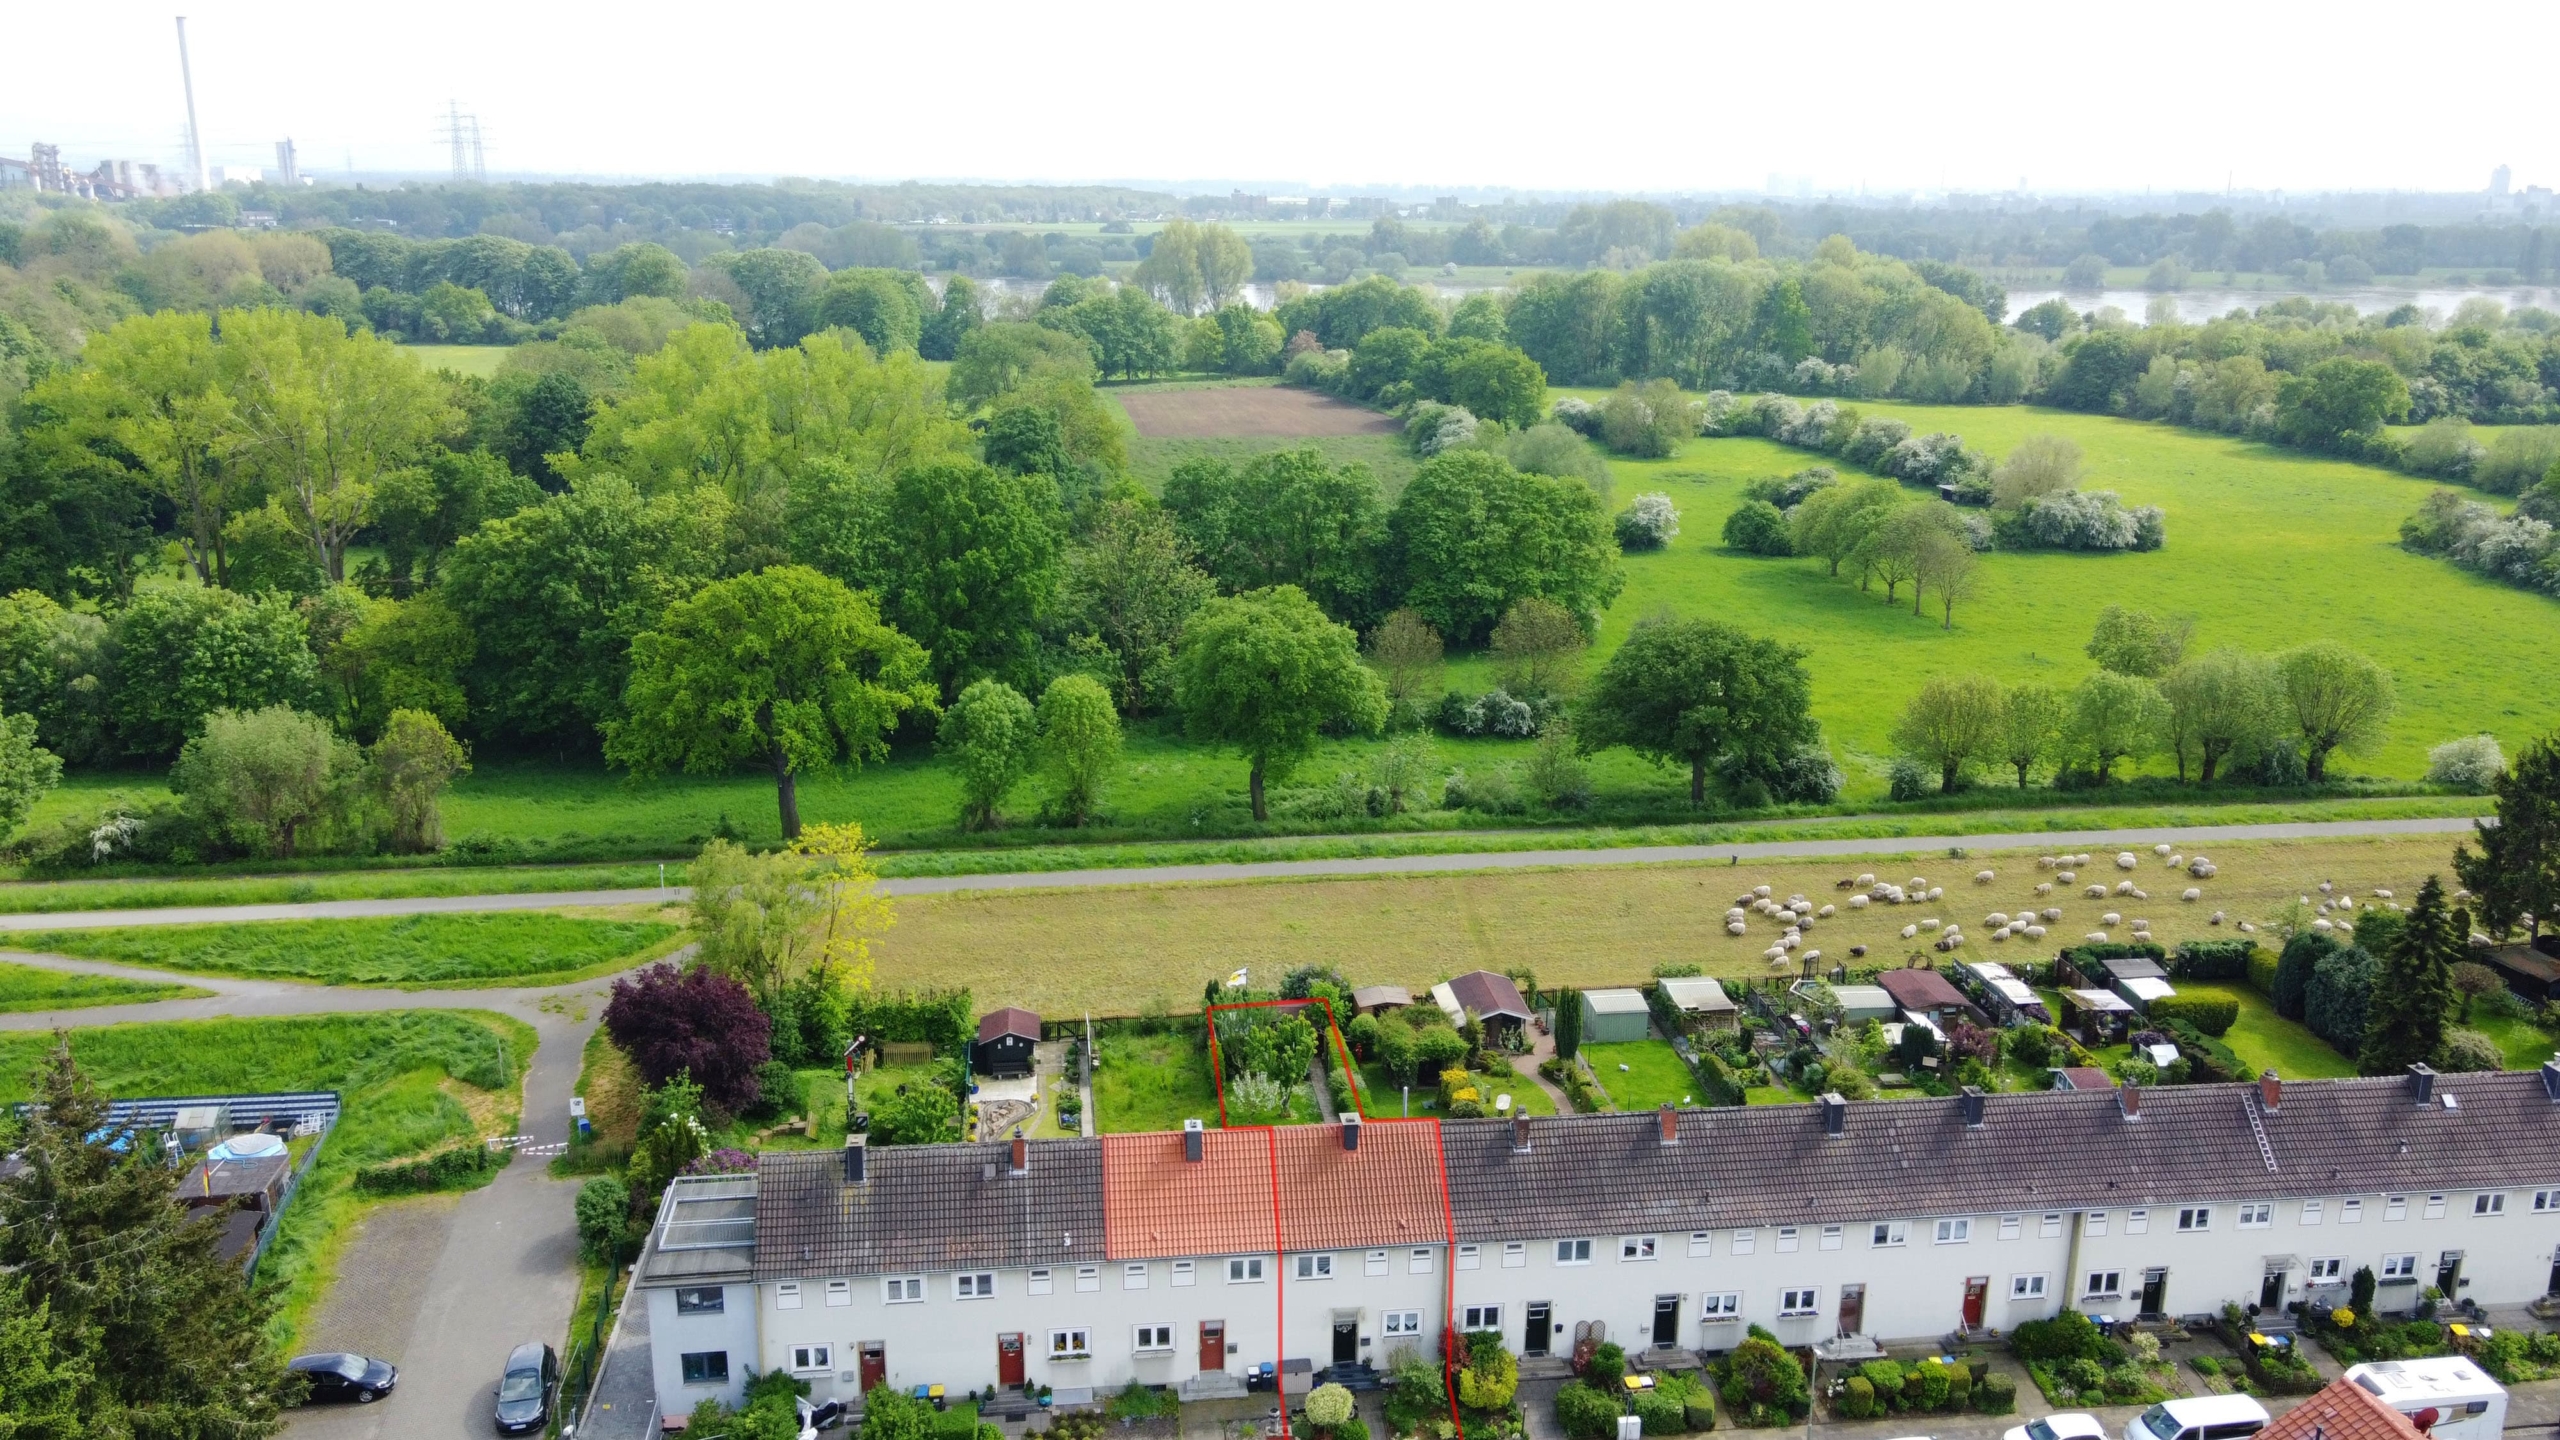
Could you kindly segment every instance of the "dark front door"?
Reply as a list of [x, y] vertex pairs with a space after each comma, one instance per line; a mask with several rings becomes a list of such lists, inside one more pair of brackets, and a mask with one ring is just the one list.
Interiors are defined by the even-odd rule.
[[885, 1346], [883, 1342], [861, 1342], [859, 1349], [859, 1382], [861, 1390], [866, 1393], [875, 1386], [886, 1381]]
[[2448, 1251], [2441, 1252], [2435, 1287], [2442, 1292], [2447, 1300], [2456, 1299], [2463, 1257], [2463, 1251]]
[[1225, 1367], [1225, 1342], [1223, 1321], [1202, 1321], [1199, 1328], [1198, 1366], [1202, 1372], [1224, 1371]]
[[1357, 1360], [1357, 1321], [1352, 1319], [1336, 1319], [1332, 1328], [1332, 1363], [1336, 1365], [1349, 1365]]
[[1962, 1313], [1963, 1323], [1967, 1331], [1981, 1328], [1984, 1322], [1988, 1288], [1988, 1277], [1971, 1277], [1965, 1282]]
[[2166, 1269], [2151, 1269], [2145, 1271], [2141, 1295], [2139, 1313], [2145, 1316], [2165, 1316]]
[[999, 1356], [999, 1385], [1006, 1387], [1020, 1387], [1025, 1379], [1023, 1336], [1019, 1333], [1005, 1333], [998, 1336]]
[[1843, 1335], [1856, 1335], [1862, 1330], [1863, 1318], [1864, 1284], [1844, 1284], [1841, 1290], [1838, 1317], [1838, 1332]]
[[1657, 1295], [1653, 1321], [1651, 1339], [1653, 1345], [1660, 1348], [1675, 1347], [1678, 1342], [1680, 1295]]
[[2258, 1305], [2261, 1313], [2272, 1313], [2282, 1310], [2286, 1285], [2287, 1271], [2271, 1269], [2264, 1273]]
[[[1553, 1328], [1550, 1303], [1538, 1302], [1526, 1306], [1526, 1319], [1521, 1352], [1523, 1356], [1544, 1357], [1550, 1353], [1550, 1341]], [[2560, 1265], [2555, 1265], [2553, 1291], [2560, 1294]]]

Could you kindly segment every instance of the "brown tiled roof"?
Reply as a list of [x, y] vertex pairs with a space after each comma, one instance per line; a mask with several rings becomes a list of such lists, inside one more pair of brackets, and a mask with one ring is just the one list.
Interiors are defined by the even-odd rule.
[[2365, 1440], [2423, 1440], [2423, 1435], [2406, 1417], [2353, 1382], [2342, 1378], [2328, 1384], [2258, 1432], [2258, 1440]]
[[2115, 1082], [2103, 1069], [2092, 1066], [2063, 1067], [2062, 1072], [2069, 1082], [2069, 1088], [2077, 1090], [2108, 1090], [2113, 1088]]
[[977, 1031], [977, 1041], [983, 1044], [1005, 1035], [1021, 1036], [1037, 1042], [1041, 1034], [1041, 1019], [1036, 1013], [1017, 1007], [1004, 1007], [990, 1013], [980, 1021]]
[[1660, 1146], [1653, 1114], [1532, 1119], [1532, 1150], [1515, 1155], [1507, 1122], [1449, 1120], [1442, 1125], [1458, 1239], [1603, 1234], [1635, 1229], [1831, 1222], [1877, 1216], [2152, 1205], [2205, 1197], [2278, 1196], [2543, 1185], [2560, 1181], [2560, 1109], [2537, 1072], [2441, 1076], [2435, 1093], [2455, 1096], [2457, 1107], [2415, 1105], [2400, 1078], [2293, 1083], [2285, 1086], [2280, 1111], [2264, 1114], [2250, 1085], [2185, 1086], [2141, 1091], [2138, 1120], [2125, 1120], [2115, 1089], [1989, 1095], [1984, 1126], [1965, 1128], [1956, 1099], [1851, 1103], [1842, 1138], [1826, 1137], [1817, 1106], [1793, 1105], [1683, 1112], [1678, 1146]]
[[954, 1269], [963, 1265], [1016, 1266], [1104, 1259], [1101, 1144], [1088, 1139], [1031, 1142], [1028, 1175], [1013, 1175], [1007, 1143], [870, 1147], [864, 1184], [848, 1186], [838, 1151], [767, 1151], [760, 1157], [756, 1195], [755, 1272], [758, 1278]]
[[1381, 1006], [1402, 1006], [1412, 1004], [1411, 996], [1406, 987], [1382, 984], [1359, 987], [1352, 992], [1352, 1001], [1356, 1008], [1365, 1009]]
[[1461, 974], [1448, 982], [1453, 995], [1465, 1011], [1474, 1016], [1503, 1015], [1526, 1020], [1530, 1012], [1516, 984], [1506, 976], [1482, 970]]
[[1973, 1009], [1971, 1003], [1952, 983], [1936, 970], [1906, 968], [1885, 971], [1876, 976], [1875, 983], [1893, 997], [1895, 1003], [1905, 1009], [1919, 1011], [1935, 1011], [1947, 1008]]
[[1448, 1235], [1437, 1125], [1428, 1121], [1389, 1121], [1361, 1125], [1357, 1151], [1343, 1150], [1340, 1125], [1285, 1127], [1277, 1133], [1283, 1248], [1291, 1250], [1348, 1248], [1443, 1242]]
[[1110, 1259], [1128, 1259], [1266, 1252], [1276, 1249], [1271, 1133], [1263, 1129], [1204, 1130], [1202, 1161], [1186, 1161], [1183, 1134], [1172, 1132], [1105, 1136], [1102, 1140], [1103, 1199]]

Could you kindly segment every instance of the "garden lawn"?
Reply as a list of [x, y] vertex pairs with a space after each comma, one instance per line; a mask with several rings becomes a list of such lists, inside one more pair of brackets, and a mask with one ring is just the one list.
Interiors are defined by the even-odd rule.
[[0, 962], [0, 1013], [80, 1008], [167, 999], [200, 997], [211, 993], [192, 986], [104, 976], [67, 973], [29, 966]]
[[624, 969], [672, 949], [681, 933], [677, 926], [654, 921], [608, 920], [539, 912], [521, 912], [110, 928], [11, 935], [13, 948], [71, 955], [178, 971], [314, 981], [329, 984], [490, 986], [562, 981]]
[[[132, 1097], [336, 1089], [344, 1101], [342, 1117], [282, 1220], [282, 1228], [261, 1267], [260, 1279], [281, 1282], [285, 1293], [275, 1336], [287, 1345], [326, 1289], [342, 1243], [364, 1205], [347, 1191], [354, 1170], [482, 1135], [514, 1133], [521, 1111], [519, 1086], [537, 1038], [530, 1025], [485, 1011], [392, 1011], [371, 1014], [230, 1019], [89, 1027], [68, 1032], [73, 1057], [93, 1083], [109, 1096]], [[31, 1093], [30, 1077], [56, 1042], [51, 1034], [0, 1034], [0, 1103], [23, 1100]]]
[[[1404, 1088], [1374, 1063], [1360, 1067], [1362, 1114], [1371, 1119], [1421, 1118], [1437, 1114], [1437, 1084], [1414, 1086], [1410, 1112], [1406, 1109]], [[1549, 1116], [1557, 1113], [1554, 1101], [1535, 1080], [1508, 1069], [1498, 1072], [1470, 1072], [1488, 1116], [1495, 1114], [1494, 1102], [1499, 1095], [1511, 1095], [1514, 1115]]]
[[1205, 1052], [1188, 1032], [1153, 1034], [1114, 1033], [1097, 1036], [1093, 1094], [1097, 1134], [1181, 1130], [1184, 1120], [1196, 1118], [1214, 1126], [1218, 1119], [1218, 1095]]
[[2504, 1057], [2504, 1069], [2534, 1070], [2560, 1052], [2560, 1044], [2551, 1033], [2529, 1019], [2487, 1016], [2480, 1013], [2475, 1005], [2473, 1026], [2488, 1035], [2499, 1047]]
[[2220, 1039], [2245, 1063], [2252, 1077], [2270, 1068], [2287, 1079], [2350, 1077], [2357, 1073], [2355, 1063], [2299, 1023], [2278, 1017], [2267, 997], [2246, 984], [2209, 984], [2180, 982], [2177, 987], [2180, 994], [2232, 999], [2239, 1005], [2239, 1015], [2231, 1030]]
[[1663, 1104], [1697, 1104], [1698, 1085], [1692, 1072], [1665, 1041], [1649, 1040], [1640, 1042], [1584, 1043], [1580, 1053], [1616, 1108], [1623, 1111], [1651, 1110]]

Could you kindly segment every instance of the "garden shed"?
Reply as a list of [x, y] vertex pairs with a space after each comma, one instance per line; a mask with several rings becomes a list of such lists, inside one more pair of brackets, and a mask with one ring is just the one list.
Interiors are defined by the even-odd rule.
[[1941, 1024], [1956, 1018], [1979, 1019], [1979, 1013], [1971, 1002], [1943, 975], [1933, 969], [1908, 968], [1884, 971], [1877, 976], [1877, 984], [1889, 994], [1900, 1009], [1913, 1016], [1924, 1016]]
[[1412, 1003], [1411, 995], [1405, 987], [1390, 985], [1372, 985], [1355, 988], [1350, 997], [1356, 1014], [1378, 1014], [1388, 1010], [1404, 1008]]
[[2532, 945], [2509, 945], [2495, 947], [2481, 953], [2480, 958], [2499, 972], [2509, 988], [2524, 998], [2538, 1004], [2560, 999], [2560, 960]]
[[2174, 996], [2178, 992], [2166, 978], [2149, 977], [2129, 977], [2119, 979], [2112, 988], [2137, 1010], [2147, 1012], [2153, 1001]]
[[1732, 1028], [1738, 1024], [1738, 1007], [1716, 979], [1703, 977], [1675, 977], [1659, 980], [1657, 984], [1667, 1002], [1688, 1028]]
[[1649, 1033], [1650, 1009], [1640, 991], [1623, 988], [1585, 990], [1580, 997], [1584, 1041], [1594, 1043], [1611, 1043], [1643, 1041]]
[[1506, 976], [1482, 970], [1468, 972], [1432, 988], [1433, 999], [1454, 1024], [1462, 1025], [1467, 1018], [1476, 1019], [1489, 1035], [1523, 1030], [1531, 1017], [1529, 1008], [1515, 983]]
[[2121, 1043], [2129, 1032], [2134, 1010], [2128, 1001], [2111, 991], [2095, 989], [2072, 989], [2061, 992], [2062, 1028], [2079, 1038], [2084, 1045], [2101, 1046]]
[[1042, 1032], [1039, 1015], [1018, 1007], [1006, 1007], [987, 1014], [980, 1022], [972, 1052], [972, 1067], [977, 1073], [1000, 1079], [1025, 1078], [1033, 1073], [1033, 1054]]
[[1856, 1024], [1871, 1019], [1882, 1021], [1892, 1019], [1900, 1009], [1889, 992], [1877, 985], [1832, 985], [1829, 990], [1841, 1009], [1843, 1023]]
[[2025, 1023], [2050, 1024], [2052, 1018], [2046, 1006], [2033, 989], [2001, 963], [1984, 961], [1960, 965], [1957, 970], [1969, 983], [1975, 997], [1995, 1021], [2005, 1027]]

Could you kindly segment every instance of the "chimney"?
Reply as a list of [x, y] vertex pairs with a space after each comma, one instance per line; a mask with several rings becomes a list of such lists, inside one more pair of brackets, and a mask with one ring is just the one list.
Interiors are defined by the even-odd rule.
[[1204, 1132], [1202, 1121], [1193, 1117], [1184, 1121], [1183, 1139], [1186, 1163], [1200, 1163], [1203, 1158]]
[[867, 1137], [860, 1135], [848, 1135], [846, 1142], [843, 1161], [843, 1172], [845, 1183], [854, 1186], [863, 1185], [867, 1178]]
[[1344, 1113], [1340, 1120], [1340, 1138], [1341, 1148], [1346, 1152], [1356, 1152], [1359, 1146], [1361, 1123], [1360, 1116], [1356, 1113]]
[[1824, 1131], [1828, 1138], [1841, 1138], [1845, 1133], [1847, 1102], [1842, 1095], [1835, 1091], [1823, 1094], [1818, 1100]]
[[1027, 1175], [1029, 1168], [1029, 1158], [1028, 1143], [1018, 1128], [1011, 1137], [1011, 1173], [1017, 1176]]
[[2139, 1086], [2128, 1081], [2119, 1085], [2116, 1092], [2123, 1118], [2128, 1121], [2138, 1120], [2140, 1116], [2140, 1105], [2141, 1095]]
[[2264, 1111], [2272, 1115], [2280, 1110], [2282, 1090], [2281, 1077], [2272, 1069], [2266, 1069], [2259, 1078], [2258, 1085]]
[[2560, 1055], [2555, 1055], [2553, 1059], [2545, 1062], [2540, 1068], [2540, 1075], [2547, 1097], [2556, 1102], [2560, 1102]]
[[1986, 1101], [1984, 1092], [1977, 1086], [1965, 1085], [1960, 1090], [1960, 1108], [1966, 1129], [1981, 1129], [1986, 1123]]
[[2407, 1094], [2413, 1103], [2422, 1107], [2430, 1104], [2433, 1099], [2436, 1074], [2429, 1066], [2421, 1062], [2408, 1065], [2406, 1075]]
[[[1528, 1117], [1524, 1114], [1515, 1114], [1512, 1120], [1512, 1146], [1514, 1153], [1527, 1153], [1531, 1150], [1530, 1126]], [[2545, 1068], [2553, 1073], [2560, 1073], [2560, 1066]]]
[[1678, 1110], [1669, 1102], [1664, 1102], [1658, 1111], [1659, 1142], [1666, 1147], [1680, 1144]]

